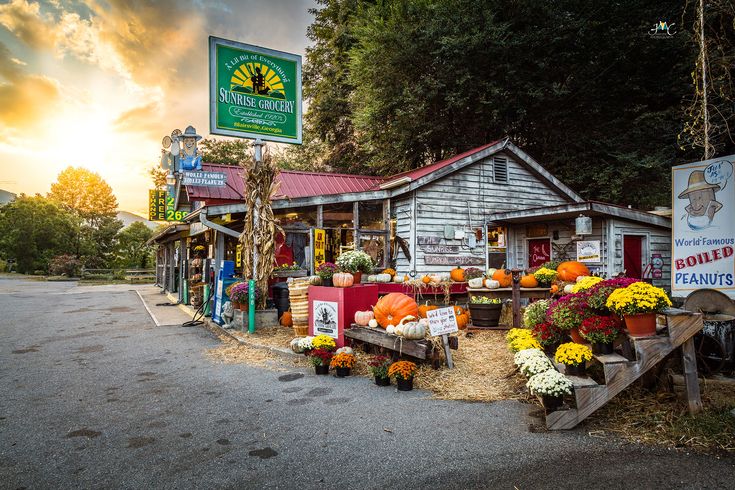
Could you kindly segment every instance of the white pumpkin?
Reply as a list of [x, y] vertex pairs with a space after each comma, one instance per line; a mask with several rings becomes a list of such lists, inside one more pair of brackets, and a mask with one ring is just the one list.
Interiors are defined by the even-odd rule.
[[484, 282], [483, 278], [479, 277], [481, 278], [474, 278], [469, 280], [467, 285], [471, 288], [482, 288]]
[[444, 272], [439, 274], [441, 278], [441, 280], [446, 282], [451, 280], [451, 274], [448, 272]]
[[426, 328], [425, 324], [420, 321], [417, 322], [409, 322], [403, 325], [403, 334], [404, 338], [412, 340], [421, 339], [425, 338]]
[[294, 338], [290, 343], [290, 347], [293, 352], [296, 353], [303, 353], [303, 349], [299, 346], [299, 342], [302, 338]]
[[493, 275], [497, 270], [498, 269], [492, 268], [488, 268], [486, 272], [486, 277], [491, 278]]
[[442, 279], [440, 275], [438, 274], [433, 274], [429, 276], [431, 284], [438, 284], [442, 282]]
[[375, 275], [368, 275], [367, 278], [367, 282], [372, 283], [377, 282], [377, 276]]
[[389, 274], [385, 274], [381, 273], [376, 275], [376, 282], [381, 283], [388, 283], [392, 280], [392, 276]]
[[395, 326], [394, 333], [395, 335], [399, 336], [403, 336], [403, 331], [404, 327], [403, 323], [398, 324], [400, 325]]
[[395, 334], [395, 328], [397, 328], [393, 325], [388, 325], [386, 328], [386, 333], [391, 334], [391, 335]]
[[371, 328], [378, 328], [379, 325], [377, 321], [374, 318], [369, 320], [368, 325]]
[[581, 282], [581, 281], [586, 279], [590, 276], [583, 276], [581, 275], [577, 277], [576, 280], [577, 283]]
[[564, 293], [567, 294], [572, 294], [573, 285], [571, 284], [567, 284], [564, 288]]
[[354, 353], [352, 348], [350, 347], [345, 346], [345, 347], [338, 348], [335, 353], [335, 354], [339, 354], [343, 353], [353, 355]]
[[393, 277], [392, 282], [395, 283], [403, 283], [404, 281], [404, 276], [402, 275], [397, 274]]
[[484, 284], [486, 288], [491, 289], [497, 289], [501, 286], [500, 285], [499, 281], [492, 279], [485, 279]]

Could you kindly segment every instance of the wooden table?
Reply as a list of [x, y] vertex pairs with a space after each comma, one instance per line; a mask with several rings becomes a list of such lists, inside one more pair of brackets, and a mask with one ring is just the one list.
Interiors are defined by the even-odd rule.
[[344, 337], [374, 345], [402, 354], [423, 360], [430, 359], [433, 353], [433, 346], [427, 340], [408, 340], [398, 336], [390, 335], [380, 328], [373, 328], [358, 326], [354, 323], [351, 328], [344, 330]]

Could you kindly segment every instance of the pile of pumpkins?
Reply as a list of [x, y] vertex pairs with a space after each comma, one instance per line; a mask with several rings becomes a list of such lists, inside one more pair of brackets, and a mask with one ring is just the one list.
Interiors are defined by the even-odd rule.
[[393, 269], [388, 268], [384, 270], [380, 274], [368, 275], [366, 279], [367, 283], [402, 283], [407, 282], [411, 279], [406, 275], [400, 275]]
[[[415, 300], [409, 296], [402, 293], [390, 293], [381, 297], [372, 310], [356, 311], [354, 320], [357, 325], [373, 328], [383, 328], [389, 334], [412, 340], [424, 339], [429, 333], [429, 322], [427, 318], [427, 312], [440, 307], [426, 304], [419, 306]], [[453, 306], [460, 330], [466, 328], [469, 322], [469, 312], [458, 306]]]

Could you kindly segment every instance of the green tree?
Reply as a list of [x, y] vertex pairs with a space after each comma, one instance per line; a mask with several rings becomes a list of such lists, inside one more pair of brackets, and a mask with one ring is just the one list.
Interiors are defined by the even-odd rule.
[[117, 267], [126, 268], [145, 268], [150, 267], [153, 263], [152, 253], [154, 248], [145, 243], [153, 236], [153, 230], [141, 222], [135, 222], [130, 225], [119, 232], [117, 236], [116, 257], [116, 263]]
[[213, 139], [205, 138], [198, 143], [198, 147], [201, 153], [203, 162], [227, 165], [238, 165], [242, 162], [251, 160], [252, 158], [249, 151], [250, 145], [246, 140], [240, 139]]
[[98, 174], [83, 168], [68, 167], [59, 174], [56, 182], [52, 184], [48, 197], [70, 211], [76, 213], [82, 221], [82, 225], [78, 229], [76, 245], [72, 252], [83, 261], [87, 268], [105, 268], [109, 267], [114, 256], [114, 250], [116, 243], [116, 235], [124, 224], [116, 218], [117, 206], [117, 200], [110, 187]]
[[33, 197], [22, 194], [13, 201], [0, 208], [0, 254], [5, 259], [15, 259], [18, 272], [31, 273], [37, 270], [47, 271], [49, 260], [54, 256], [74, 251], [80, 223], [78, 216], [55, 203], [39, 195]]

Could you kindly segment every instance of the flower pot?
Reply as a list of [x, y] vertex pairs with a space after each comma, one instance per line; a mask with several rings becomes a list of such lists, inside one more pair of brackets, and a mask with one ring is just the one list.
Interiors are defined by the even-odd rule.
[[235, 301], [232, 301], [231, 299], [231, 303], [234, 310], [239, 310], [240, 308], [240, 303]]
[[329, 366], [327, 365], [319, 365], [315, 366], [315, 373], [318, 375], [328, 375], [329, 371]]
[[565, 374], [571, 376], [586, 377], [585, 366], [585, 362], [577, 365], [565, 365]]
[[560, 408], [563, 404], [563, 396], [555, 396], [543, 395], [539, 397], [542, 404], [544, 408], [548, 411], [554, 411]]
[[541, 282], [543, 281], [538, 281], [538, 288], [550, 288], [551, 286], [551, 282], [549, 281]]
[[472, 319], [472, 323], [474, 327], [494, 327], [498, 326], [499, 321], [502, 309], [502, 304], [469, 304], [470, 316]]
[[579, 332], [578, 328], [571, 328], [569, 332], [570, 338], [571, 336], [572, 341], [578, 344], [587, 344], [587, 341], [583, 338]]
[[239, 305], [239, 309], [242, 311], [247, 312], [249, 309], [249, 304], [247, 303], [240, 303]]
[[352, 274], [353, 276], [353, 284], [360, 284], [361, 282], [362, 273], [363, 272], [359, 271]]
[[379, 386], [390, 386], [390, 378], [386, 377], [379, 377], [377, 376], [373, 379], [375, 380], [375, 384]]
[[331, 277], [327, 279], [322, 279], [322, 286], [325, 287], [333, 287], [332, 277]]
[[397, 383], [397, 389], [400, 391], [411, 391], [413, 388], [413, 378], [407, 379], [397, 378], [396, 385]]
[[631, 337], [648, 337], [656, 335], [656, 313], [642, 313], [644, 314], [624, 315], [626, 329]]
[[613, 343], [612, 342], [608, 343], [592, 343], [591, 346], [593, 354], [600, 355], [608, 355], [614, 353]]
[[335, 369], [337, 377], [345, 377], [350, 375], [351, 368], [346, 368], [338, 367]]
[[560, 344], [561, 343], [557, 342], [555, 343], [544, 346], [543, 345], [543, 349], [544, 353], [550, 356], [554, 356], [554, 355]]

